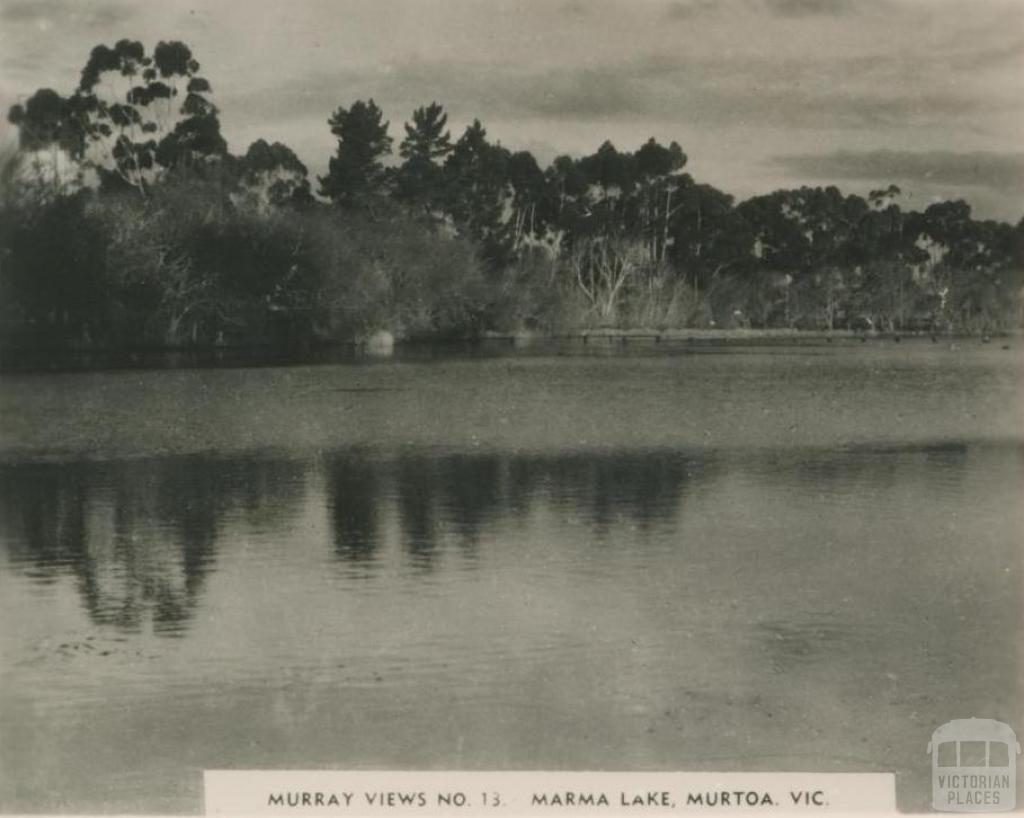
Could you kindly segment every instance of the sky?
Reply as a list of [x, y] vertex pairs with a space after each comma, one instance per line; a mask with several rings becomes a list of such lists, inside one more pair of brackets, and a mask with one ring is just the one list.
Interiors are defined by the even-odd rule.
[[[129, 37], [152, 47], [161, 40], [182, 40], [191, 47], [211, 85], [231, 150], [242, 153], [255, 138], [286, 142], [315, 173], [323, 173], [335, 144], [326, 121], [334, 109], [371, 96], [384, 111], [397, 144], [414, 108], [436, 100], [447, 108], [454, 137], [475, 117], [507, 148], [531, 150], [544, 165], [558, 154], [583, 155], [609, 139], [621, 150], [634, 150], [650, 137], [680, 143], [689, 158], [687, 172], [742, 199], [782, 187], [832, 184], [858, 194], [893, 182], [903, 189], [905, 206], [922, 208], [939, 199], [964, 198], [978, 217], [1018, 221], [1024, 213], [1024, 0], [289, 0], [0, 0], [0, 104], [5, 109], [44, 86], [70, 94], [93, 46]], [[17, 138], [10, 125], [1, 123], [0, 144]]]

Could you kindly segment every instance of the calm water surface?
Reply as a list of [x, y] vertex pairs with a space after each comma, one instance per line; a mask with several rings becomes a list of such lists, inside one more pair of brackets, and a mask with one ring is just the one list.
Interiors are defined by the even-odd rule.
[[530, 354], [303, 367], [11, 375], [0, 388], [0, 811], [200, 812], [202, 769], [223, 767], [896, 771], [901, 808], [923, 810], [929, 799], [928, 741], [933, 728], [952, 718], [986, 715], [1024, 728], [1021, 718], [1024, 357], [1017, 348], [904, 344], [752, 350], [690, 355], [655, 350], [580, 354]]

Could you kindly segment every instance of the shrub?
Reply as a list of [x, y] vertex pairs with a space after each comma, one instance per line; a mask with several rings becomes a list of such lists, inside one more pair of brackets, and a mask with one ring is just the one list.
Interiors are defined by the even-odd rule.
[[7, 341], [16, 340], [41, 346], [90, 344], [107, 322], [108, 300], [104, 279], [106, 237], [102, 225], [86, 211], [87, 194], [81, 192], [70, 195], [63, 195], [14, 208], [5, 207], [0, 215], [3, 224], [0, 286], [4, 307], [4, 336]]
[[400, 339], [428, 335], [468, 336], [477, 330], [486, 299], [486, 288], [474, 247], [465, 240], [445, 235], [404, 215], [378, 221], [331, 210], [318, 213], [309, 222], [313, 261], [320, 272], [323, 287], [320, 298], [326, 320], [326, 333], [333, 338], [354, 338], [379, 330], [387, 330]]

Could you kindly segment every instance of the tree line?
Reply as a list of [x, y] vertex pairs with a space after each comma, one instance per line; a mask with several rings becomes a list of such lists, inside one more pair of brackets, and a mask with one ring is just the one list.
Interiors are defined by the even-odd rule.
[[20, 145], [0, 166], [0, 269], [2, 338], [6, 344], [107, 346], [314, 342], [357, 338], [379, 329], [403, 337], [476, 334], [486, 329], [557, 331], [599, 326], [689, 327], [696, 326], [995, 333], [1020, 326], [1024, 280], [1024, 218], [1015, 225], [974, 218], [964, 200], [937, 202], [920, 211], [902, 209], [895, 184], [859, 197], [832, 186], [781, 190], [740, 201], [686, 173], [687, 157], [680, 145], [650, 139], [630, 153], [605, 140], [590, 156], [560, 156], [544, 168], [529, 151], [512, 151], [492, 139], [478, 119], [453, 138], [443, 106], [434, 101], [413, 111], [396, 146], [390, 123], [372, 98], [337, 107], [325, 124], [337, 140], [326, 175], [312, 180], [306, 166], [287, 145], [258, 140], [235, 156], [223, 138], [213, 90], [189, 46], [162, 41], [150, 52], [138, 41], [94, 48], [70, 94], [42, 88], [8, 111]]

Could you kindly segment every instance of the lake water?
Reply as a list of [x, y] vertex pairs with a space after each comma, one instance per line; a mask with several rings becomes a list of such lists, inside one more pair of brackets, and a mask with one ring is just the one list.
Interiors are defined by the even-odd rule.
[[1021, 344], [875, 344], [706, 349], [541, 347], [502, 354], [411, 355], [387, 361], [271, 368], [132, 370], [4, 376], [0, 393], [0, 811], [200, 812], [204, 767], [895, 771], [900, 808], [923, 810], [931, 795], [926, 743], [939, 723], [974, 715], [1021, 723], [1024, 358]]

